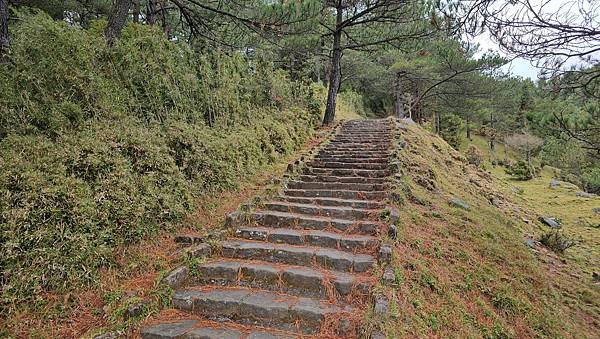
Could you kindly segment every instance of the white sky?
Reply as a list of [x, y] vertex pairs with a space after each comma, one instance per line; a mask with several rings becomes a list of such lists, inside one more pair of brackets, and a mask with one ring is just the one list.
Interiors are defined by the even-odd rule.
[[[530, 62], [526, 60], [521, 58], [517, 58], [510, 63], [501, 68], [505, 71], [510, 71], [512, 74], [520, 76], [524, 78], [529, 78], [533, 80], [537, 80], [538, 70], [536, 67], [532, 66]], [[478, 43], [480, 46], [480, 50], [477, 54], [478, 57], [485, 52], [490, 51], [498, 52], [502, 56], [506, 57], [506, 54], [500, 51], [497, 43], [490, 38], [489, 34], [486, 33], [476, 37], [474, 42]]]
[[[598, 27], [598, 22], [600, 15], [600, 0], [529, 0], [531, 4], [534, 8], [543, 8], [543, 12], [551, 15], [558, 14], [555, 18], [561, 22], [575, 20], [576, 24], [583, 17], [577, 15], [578, 11], [582, 8], [592, 13], [593, 17], [594, 27]], [[510, 71], [512, 74], [536, 80], [538, 75], [538, 69], [527, 60], [521, 58], [517, 58], [503, 68], [506, 71]], [[475, 38], [475, 42], [480, 45], [480, 52], [476, 55], [478, 56], [487, 51], [493, 51], [497, 52], [502, 56], [508, 56], [500, 50], [496, 42], [491, 39], [489, 34], [485, 33]], [[570, 60], [567, 65], [571, 66], [579, 64], [578, 60]], [[593, 53], [596, 60], [600, 59], [600, 53]], [[587, 47], [591, 47], [588, 43]], [[497, 4], [502, 4], [502, 1]]]

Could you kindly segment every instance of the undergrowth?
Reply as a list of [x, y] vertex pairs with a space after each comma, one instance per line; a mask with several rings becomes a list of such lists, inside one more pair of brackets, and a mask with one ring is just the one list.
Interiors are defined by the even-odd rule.
[[259, 56], [250, 58], [240, 53], [225, 54], [215, 51], [195, 52], [185, 44], [167, 40], [157, 27], [132, 24], [126, 27], [115, 49], [106, 49], [102, 36], [104, 22], [96, 22], [87, 30], [68, 26], [66, 22], [55, 22], [44, 14], [22, 15], [13, 30], [10, 63], [0, 64], [0, 256], [1, 312], [3, 318], [25, 303], [33, 309], [42, 304], [44, 293], [65, 293], [79, 287], [92, 286], [98, 281], [98, 269], [115, 265], [115, 249], [167, 229], [193, 209], [198, 197], [225, 189], [235, 188], [241, 179], [293, 152], [307, 140], [319, 119], [320, 101], [307, 84], [290, 80], [283, 71], [273, 69], [269, 61]]

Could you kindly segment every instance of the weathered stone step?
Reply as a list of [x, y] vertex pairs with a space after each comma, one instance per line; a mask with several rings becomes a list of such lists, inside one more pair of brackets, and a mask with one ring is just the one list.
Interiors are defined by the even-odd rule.
[[357, 191], [335, 190], [303, 189], [284, 189], [284, 194], [289, 196], [304, 197], [314, 197], [337, 198], [343, 199], [364, 200], [383, 200], [386, 196], [386, 191]]
[[178, 309], [196, 314], [212, 320], [216, 320], [220, 322], [229, 320], [237, 323], [264, 326], [289, 331], [299, 331], [305, 334], [314, 334], [319, 332], [321, 324], [326, 318], [337, 314], [336, 318], [344, 318], [343, 313], [354, 311], [349, 307], [344, 307], [311, 298], [297, 297], [272, 292], [242, 288], [224, 288], [190, 289], [176, 291], [173, 297], [173, 306]]
[[347, 207], [330, 207], [311, 204], [293, 203], [289, 203], [277, 201], [272, 201], [264, 204], [263, 208], [267, 210], [291, 213], [312, 215], [313, 216], [354, 220], [365, 220], [369, 219], [373, 220], [377, 220], [382, 210], [374, 209], [366, 209]]
[[317, 161], [324, 162], [350, 163], [362, 162], [369, 163], [375, 163], [388, 164], [390, 157], [376, 157], [356, 156], [352, 157], [342, 156], [320, 155], [317, 155], [314, 159]]
[[379, 184], [387, 183], [387, 178], [376, 178], [347, 176], [337, 176], [315, 175], [300, 175], [295, 178], [299, 181], [306, 182], [325, 182], [356, 183]]
[[237, 339], [293, 339], [298, 337], [294, 333], [272, 329], [255, 329], [242, 330], [238, 328], [232, 328], [219, 323], [207, 325], [205, 321], [201, 321], [194, 319], [181, 319], [142, 327], [140, 334], [142, 339]]
[[284, 201], [296, 203], [311, 204], [323, 206], [341, 206], [358, 208], [367, 209], [382, 209], [385, 207], [383, 203], [379, 201], [358, 200], [352, 199], [331, 198], [313, 197], [298, 197], [292, 196], [280, 195], [277, 199]]
[[319, 155], [338, 156], [348, 156], [355, 157], [353, 156], [374, 157], [389, 157], [391, 151], [387, 150], [377, 150], [373, 151], [367, 150], [354, 150], [350, 151], [344, 150], [331, 149], [327, 150], [323, 149], [318, 152]]
[[326, 161], [322, 161], [315, 159], [309, 163], [309, 166], [320, 168], [332, 168], [355, 169], [359, 169], [382, 170], [387, 169], [389, 165], [387, 162], [382, 163], [360, 162], [340, 162]]
[[294, 296], [327, 299], [335, 301], [352, 294], [353, 296], [367, 296], [374, 282], [366, 276], [358, 276], [353, 274], [333, 271], [325, 271], [299, 266], [277, 264], [275, 265], [263, 262], [247, 261], [218, 260], [203, 264], [198, 267], [199, 275], [196, 281], [200, 283], [225, 286], [238, 286], [256, 288], [276, 292], [289, 294]]
[[304, 167], [304, 174], [311, 175], [341, 176], [350, 176], [367, 177], [371, 177], [380, 178], [389, 176], [391, 172], [389, 169], [381, 170], [358, 169], [336, 168], [307, 167]]
[[238, 227], [236, 231], [236, 236], [243, 239], [295, 245], [309, 246], [331, 248], [349, 252], [373, 252], [379, 243], [378, 238], [366, 235], [343, 234], [318, 230], [277, 229], [262, 227]]
[[340, 150], [354, 150], [375, 151], [382, 151], [389, 150], [389, 144], [387, 143], [376, 144], [368, 143], [342, 143], [331, 141], [327, 146], [322, 149], [327, 150], [335, 149]]
[[375, 264], [375, 258], [368, 254], [354, 254], [334, 249], [305, 246], [296, 246], [253, 241], [232, 240], [228, 240], [221, 243], [221, 249], [223, 257], [232, 258], [254, 260], [259, 260], [268, 262], [295, 265], [317, 267], [339, 271], [348, 272], [365, 272], [370, 270]]
[[376, 234], [381, 224], [371, 221], [357, 221], [301, 214], [275, 211], [262, 210], [250, 213], [250, 218], [259, 225], [268, 227], [281, 228], [297, 228], [317, 230], [336, 230], [344, 232], [351, 232], [361, 234]]
[[319, 182], [310, 182], [290, 181], [287, 185], [288, 188], [293, 189], [305, 189], [338, 190], [361, 191], [382, 191], [386, 189], [386, 184], [375, 184], [353, 183]]
[[336, 143], [343, 143], [370, 144], [374, 144], [389, 145], [392, 140], [391, 136], [390, 138], [368, 138], [346, 137], [339, 137], [331, 140], [331, 142]]
[[384, 159], [388, 162], [391, 157], [389, 153], [365, 153], [361, 151], [356, 152], [344, 152], [340, 153], [328, 152], [321, 152], [316, 154], [314, 158], [335, 159], [357, 159], [350, 162], [360, 162], [365, 161], [369, 162], [371, 158], [376, 160], [374, 162], [381, 161], [379, 160]]

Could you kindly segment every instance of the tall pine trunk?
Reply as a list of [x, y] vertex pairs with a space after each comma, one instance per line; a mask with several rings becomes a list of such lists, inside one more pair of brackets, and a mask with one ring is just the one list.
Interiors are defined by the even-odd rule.
[[110, 48], [113, 46], [117, 38], [119, 37], [127, 19], [132, 2], [131, 0], [116, 0], [113, 5], [108, 17], [108, 23], [105, 32], [105, 36], [107, 44]]
[[10, 42], [8, 30], [8, 18], [9, 14], [8, 7], [8, 0], [0, 0], [0, 63], [4, 60], [6, 55], [7, 55]]
[[332, 67], [329, 79], [329, 84], [326, 108], [323, 121], [323, 125], [329, 125], [335, 120], [335, 116], [337, 93], [339, 88], [341, 75], [340, 63], [342, 54], [341, 41], [342, 30], [341, 25], [343, 17], [343, 9], [340, 1], [340, 5], [337, 7], [336, 24], [336, 29], [333, 35], [334, 39], [333, 44]]

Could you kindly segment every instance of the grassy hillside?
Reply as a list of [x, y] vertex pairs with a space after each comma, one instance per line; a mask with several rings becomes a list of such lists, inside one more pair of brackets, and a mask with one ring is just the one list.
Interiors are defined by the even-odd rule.
[[[391, 300], [391, 315], [385, 319], [371, 318], [372, 325], [380, 328], [389, 337], [442, 337], [529, 338], [537, 337], [556, 338], [594, 338], [600, 330], [600, 286], [594, 283], [591, 275], [567, 258], [555, 254], [533, 240], [532, 247], [525, 244], [528, 237], [535, 237], [546, 229], [536, 221], [537, 212], [526, 205], [521, 205], [523, 198], [515, 195], [508, 186], [492, 175], [467, 164], [464, 158], [439, 137], [413, 125], [402, 133], [406, 146], [400, 153], [402, 173], [397, 189], [401, 219], [399, 223], [399, 239], [394, 242], [395, 287], [380, 287]], [[467, 209], [450, 204], [449, 199], [459, 199], [470, 205]]]
[[[505, 192], [513, 197], [516, 203], [534, 210], [541, 215], [555, 217], [561, 221], [562, 232], [568, 237], [579, 244], [565, 252], [564, 258], [580, 266], [581, 270], [587, 274], [591, 274], [600, 267], [600, 214], [594, 212], [593, 209], [600, 207], [600, 197], [590, 198], [577, 196], [577, 192], [582, 190], [576, 186], [566, 182], [560, 182], [558, 187], [551, 188], [550, 183], [557, 175], [558, 169], [546, 165], [534, 179], [527, 181], [520, 181], [512, 179], [501, 166], [492, 167], [490, 154], [486, 139], [481, 136], [474, 136], [472, 141], [464, 143], [461, 152], [472, 143], [484, 152], [485, 167], [497, 180], [498, 186]], [[516, 159], [514, 154], [506, 153], [502, 144], [496, 146], [496, 157]], [[534, 218], [527, 231], [533, 235], [538, 235], [547, 229], [541, 229]]]

